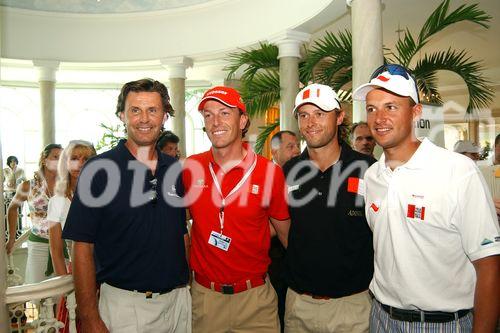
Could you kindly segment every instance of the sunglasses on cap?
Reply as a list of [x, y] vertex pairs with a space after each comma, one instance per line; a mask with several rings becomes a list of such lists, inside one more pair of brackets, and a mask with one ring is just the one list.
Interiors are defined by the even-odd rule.
[[416, 82], [414, 75], [412, 74], [410, 70], [401, 65], [395, 64], [384, 64], [375, 70], [370, 78], [370, 81], [385, 72], [387, 72], [392, 75], [398, 75], [403, 77], [408, 80], [410, 77]]

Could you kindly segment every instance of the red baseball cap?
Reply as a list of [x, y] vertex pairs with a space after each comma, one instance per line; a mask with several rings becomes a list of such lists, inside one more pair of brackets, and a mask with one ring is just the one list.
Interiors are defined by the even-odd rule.
[[205, 104], [208, 100], [215, 100], [229, 107], [234, 108], [239, 108], [242, 112], [246, 112], [246, 108], [238, 91], [232, 88], [223, 86], [216, 86], [206, 91], [203, 96], [198, 106], [198, 110], [202, 111]]

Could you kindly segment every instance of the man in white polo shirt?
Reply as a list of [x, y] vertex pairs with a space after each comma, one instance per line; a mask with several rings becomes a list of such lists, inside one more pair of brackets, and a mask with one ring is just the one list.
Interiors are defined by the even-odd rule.
[[374, 275], [370, 288], [376, 300], [372, 309], [369, 332], [493, 332], [499, 312], [500, 274], [500, 234], [492, 199], [476, 166], [470, 159], [436, 146], [427, 139], [420, 140], [415, 137], [414, 122], [420, 115], [422, 110], [415, 82], [408, 70], [402, 66], [389, 64], [376, 69], [369, 83], [361, 86], [354, 92], [354, 99], [366, 100], [367, 122], [375, 139], [384, 151], [379, 162], [371, 166], [365, 174], [366, 190], [366, 215], [374, 237], [375, 264]]

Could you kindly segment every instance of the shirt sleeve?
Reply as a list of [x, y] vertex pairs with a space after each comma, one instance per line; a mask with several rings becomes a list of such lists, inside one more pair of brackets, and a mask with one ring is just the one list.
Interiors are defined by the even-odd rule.
[[464, 167], [460, 166], [458, 172], [461, 176], [456, 183], [457, 201], [455, 216], [456, 226], [460, 233], [464, 250], [471, 262], [488, 256], [500, 254], [500, 232], [494, 204], [483, 177], [477, 167], [471, 163], [466, 163]]
[[47, 215], [47, 220], [51, 222], [62, 223], [64, 220], [64, 216], [63, 210], [64, 212], [64, 204], [65, 198], [61, 196], [57, 195], [49, 199]]
[[[176, 191], [178, 196], [182, 198], [184, 198], [185, 192], [183, 181], [183, 173], [181, 169], [181, 173], [180, 171], [176, 180]], [[181, 208], [181, 221], [180, 219], [182, 229], [184, 234], [188, 233], [187, 227], [186, 214], [186, 210], [185, 208]], [[180, 168], [181, 166], [179, 162], [176, 162]]]
[[273, 182], [271, 198], [269, 208], [268, 207], [269, 216], [275, 219], [280, 220], [285, 220], [290, 218], [288, 207], [286, 199], [286, 183], [282, 168], [276, 165], [273, 165]]
[[81, 193], [88, 193], [88, 187], [86, 190], [82, 188], [90, 186], [90, 192], [95, 199], [103, 192], [108, 180], [104, 171], [99, 171], [93, 175], [85, 172], [90, 164], [100, 160], [93, 160], [85, 165], [80, 175], [75, 193], [71, 203], [65, 225], [63, 231], [62, 238], [81, 242], [94, 243], [97, 238], [98, 229], [101, 223], [101, 217], [104, 207], [100, 206], [89, 206], [85, 204], [85, 200], [82, 200]]

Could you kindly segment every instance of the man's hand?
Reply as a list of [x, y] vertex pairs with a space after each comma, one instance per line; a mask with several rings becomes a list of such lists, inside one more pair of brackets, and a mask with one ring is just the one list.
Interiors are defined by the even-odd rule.
[[6, 244], [6, 249], [7, 255], [10, 255], [12, 251], [14, 245], [15, 239], [15, 237], [10, 237]]
[[494, 204], [496, 209], [497, 216], [500, 216], [500, 200], [499, 198], [495, 198], [494, 200]]
[[81, 324], [79, 332], [84, 333], [109, 333], [109, 331], [105, 325], [101, 318], [97, 318], [93, 319], [87, 319], [85, 320], [81, 319], [80, 322]]

